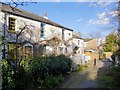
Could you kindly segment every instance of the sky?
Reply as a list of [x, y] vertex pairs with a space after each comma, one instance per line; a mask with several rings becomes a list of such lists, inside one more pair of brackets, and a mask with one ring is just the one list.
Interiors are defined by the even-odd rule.
[[112, 32], [111, 26], [112, 25], [110, 20], [109, 15], [116, 16], [115, 7], [116, 9], [117, 5], [114, 1], [114, 3], [103, 3], [95, 2], [97, 3], [87, 2], [37, 2], [36, 4], [32, 3], [30, 3], [27, 5], [22, 6], [18, 6], [18, 8], [20, 8], [36, 14], [42, 16], [44, 15], [44, 11], [46, 11], [48, 19], [64, 26], [70, 28], [74, 30], [74, 32], [80, 32], [82, 37], [88, 38], [90, 35], [94, 35], [97, 34], [101, 36], [99, 37], [105, 37], [107, 35], [111, 32]]

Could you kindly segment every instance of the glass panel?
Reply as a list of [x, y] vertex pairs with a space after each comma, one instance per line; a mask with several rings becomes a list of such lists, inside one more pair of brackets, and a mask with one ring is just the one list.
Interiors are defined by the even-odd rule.
[[9, 30], [11, 31], [15, 31], [15, 20], [17, 19], [10, 17], [9, 18]]
[[[8, 44], [8, 59], [16, 59], [16, 44]], [[22, 56], [22, 47], [19, 43], [18, 46], [18, 57]]]

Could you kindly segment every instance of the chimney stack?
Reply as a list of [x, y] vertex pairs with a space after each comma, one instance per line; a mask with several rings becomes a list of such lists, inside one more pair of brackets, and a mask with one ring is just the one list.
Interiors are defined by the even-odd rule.
[[48, 19], [46, 12], [45, 10], [44, 12], [44, 18], [47, 19]]

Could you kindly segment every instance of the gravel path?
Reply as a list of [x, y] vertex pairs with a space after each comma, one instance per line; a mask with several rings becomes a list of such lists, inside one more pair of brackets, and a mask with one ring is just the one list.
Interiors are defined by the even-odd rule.
[[98, 74], [99, 71], [99, 74], [103, 73], [103, 71], [111, 65], [111, 62], [109, 62], [104, 60], [100, 61], [102, 60], [98, 60], [97, 63], [97, 65], [95, 66], [93, 66], [93, 61], [89, 61], [88, 63], [88, 67], [85, 71], [79, 72], [73, 72], [65, 81], [65, 82], [60, 85], [60, 88], [95, 88], [99, 87], [99, 84], [97, 80], [98, 77], [96, 76], [100, 76]]

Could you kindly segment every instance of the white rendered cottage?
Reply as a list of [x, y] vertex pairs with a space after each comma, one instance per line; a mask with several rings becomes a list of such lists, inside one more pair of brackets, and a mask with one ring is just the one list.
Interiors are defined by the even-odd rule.
[[[10, 6], [6, 4], [0, 3], [0, 29], [2, 32], [2, 36], [5, 37], [6, 41], [7, 42], [3, 44], [2, 49], [4, 51], [3, 56], [3, 58], [6, 58], [15, 57], [14, 52], [15, 54], [14, 47], [15, 49], [16, 39], [17, 35], [19, 35], [18, 40], [18, 50], [22, 52], [18, 52], [19, 56], [19, 58], [24, 58], [30, 56], [38, 56], [42, 54], [51, 54], [51, 52], [54, 53], [56, 52], [58, 54], [70, 54], [72, 51], [72, 34], [73, 30], [65, 27], [47, 19], [46, 14], [45, 12], [44, 17], [39, 16], [35, 14], [29, 12], [16, 8]], [[57, 43], [59, 39], [59, 42], [56, 47], [54, 44], [54, 48], [52, 43], [51, 42], [50, 44], [51, 40], [56, 40], [56, 44]], [[43, 49], [44, 51], [44, 53], [40, 53], [42, 52]], [[22, 29], [22, 33], [21, 31]]]

